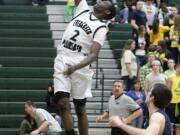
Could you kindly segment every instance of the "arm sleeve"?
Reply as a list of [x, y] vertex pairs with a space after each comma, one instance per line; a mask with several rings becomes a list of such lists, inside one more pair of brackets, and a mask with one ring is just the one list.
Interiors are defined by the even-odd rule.
[[37, 116], [40, 120], [42, 122], [45, 120], [47, 120], [45, 114], [39, 110], [37, 110], [36, 113]]
[[165, 32], [169, 31], [171, 29], [167, 26], [162, 26], [162, 31]]
[[131, 112], [133, 112], [139, 109], [140, 107], [132, 98], [128, 97], [127, 99], [128, 107], [129, 108]]
[[103, 45], [106, 38], [107, 30], [106, 26], [102, 26], [104, 27], [99, 27], [101, 28], [97, 29], [97, 31], [95, 31], [93, 38], [95, 39], [93, 40], [97, 42], [102, 46]]
[[126, 64], [131, 63], [131, 51], [130, 50], [126, 50], [124, 53], [124, 57], [123, 55], [124, 59], [124, 63]]

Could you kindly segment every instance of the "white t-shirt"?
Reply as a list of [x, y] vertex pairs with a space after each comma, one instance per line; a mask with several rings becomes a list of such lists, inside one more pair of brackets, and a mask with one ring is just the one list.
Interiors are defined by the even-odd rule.
[[81, 0], [81, 1], [77, 7], [76, 10], [75, 16], [69, 24], [64, 34], [63, 35], [61, 45], [59, 45], [57, 46], [58, 54], [61, 54], [61, 52], [64, 52], [65, 55], [69, 55], [76, 54], [74, 55], [83, 54], [89, 54], [91, 46], [92, 46], [93, 42], [94, 41], [98, 42], [102, 46], [106, 37], [106, 34], [108, 30], [106, 24], [95, 17], [91, 11], [90, 13], [86, 0]]
[[37, 108], [35, 114], [35, 120], [39, 128], [44, 120], [48, 121], [49, 125], [47, 129], [46, 128], [45, 133], [52, 132], [58, 132], [62, 131], [62, 130], [59, 124], [50, 113], [43, 109]]
[[121, 59], [121, 64], [122, 68], [121, 72], [121, 76], [128, 76], [127, 67], [126, 69], [126, 64], [129, 64], [127, 63], [131, 64], [131, 73], [133, 76], [137, 76], [137, 66], [136, 57], [132, 52], [131, 50], [125, 50], [125, 51], [122, 58]]
[[146, 15], [148, 21], [148, 25], [152, 26], [154, 19], [154, 17], [158, 11], [156, 7], [152, 4], [153, 5], [148, 5], [145, 3], [143, 7], [143, 11], [147, 14]]

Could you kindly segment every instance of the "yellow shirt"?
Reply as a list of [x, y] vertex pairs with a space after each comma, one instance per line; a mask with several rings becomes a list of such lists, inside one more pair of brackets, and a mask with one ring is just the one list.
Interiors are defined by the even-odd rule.
[[158, 45], [158, 42], [162, 40], [164, 40], [164, 32], [166, 32], [170, 30], [171, 29], [167, 26], [159, 26], [159, 32], [158, 33], [154, 35], [152, 29], [150, 32], [150, 43], [153, 45]]
[[177, 76], [175, 73], [172, 77], [172, 88], [171, 89], [173, 97], [172, 98], [171, 103], [180, 103], [180, 76]]
[[68, 5], [71, 6], [75, 6], [75, 1], [73, 0], [68, 0]]
[[174, 31], [174, 26], [175, 25], [171, 26], [170, 31], [170, 35], [172, 35], [175, 39], [171, 41], [171, 47], [174, 48], [178, 47], [178, 45], [179, 35], [177, 31]]

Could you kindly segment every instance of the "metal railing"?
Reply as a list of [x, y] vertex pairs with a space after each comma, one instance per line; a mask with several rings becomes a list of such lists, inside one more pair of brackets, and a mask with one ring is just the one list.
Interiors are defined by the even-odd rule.
[[101, 91], [102, 89], [101, 96], [101, 113], [103, 113], [104, 109], [104, 73], [103, 68], [100, 68], [100, 72], [102, 73], [102, 77], [100, 81], [100, 83], [102, 86]]

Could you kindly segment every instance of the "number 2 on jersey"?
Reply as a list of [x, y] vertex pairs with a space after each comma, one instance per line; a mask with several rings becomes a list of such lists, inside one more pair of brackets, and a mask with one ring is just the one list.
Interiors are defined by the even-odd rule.
[[74, 30], [75, 34], [69, 39], [71, 40], [75, 42], [76, 42], [76, 38], [79, 34], [79, 31], [78, 30]]

